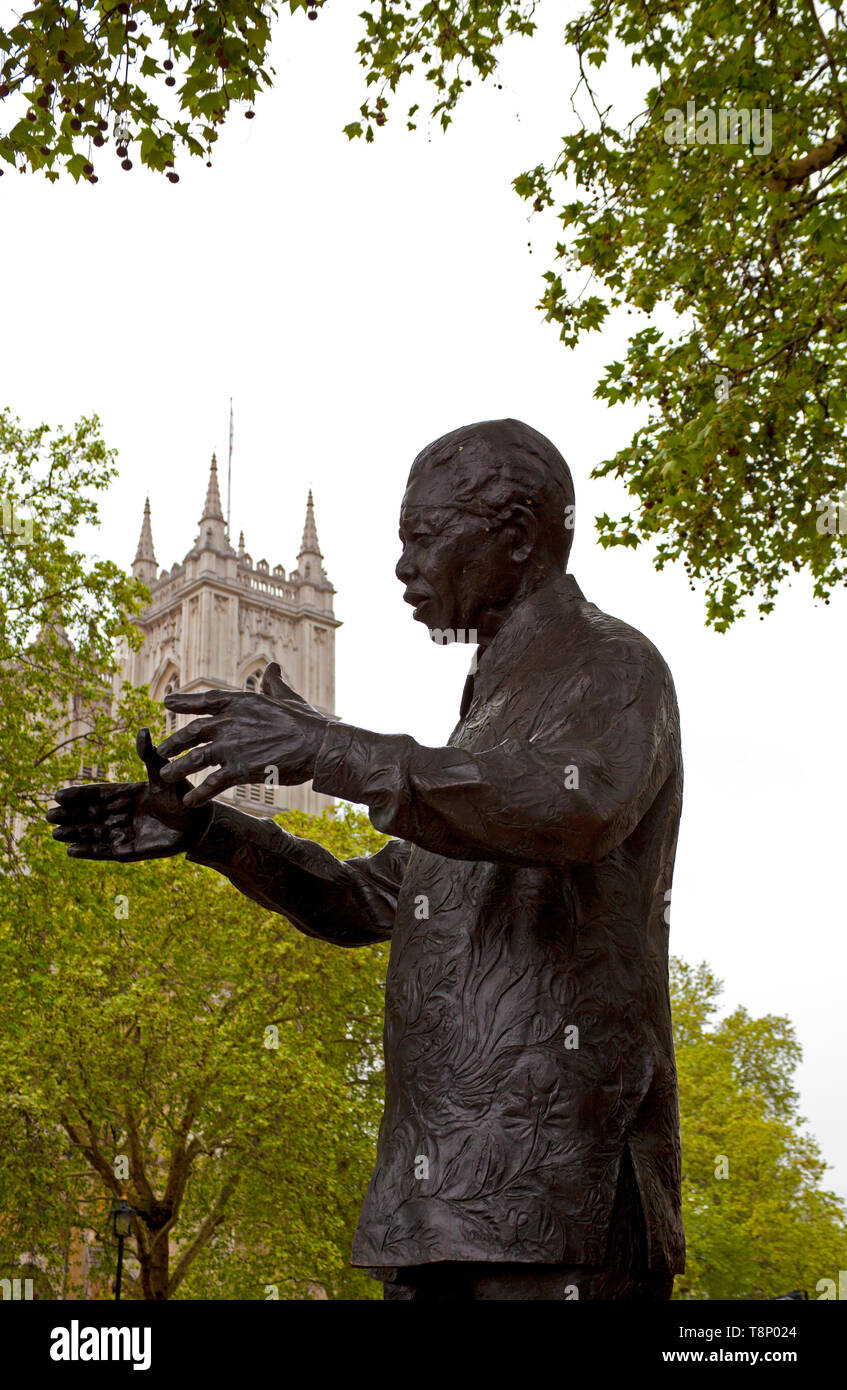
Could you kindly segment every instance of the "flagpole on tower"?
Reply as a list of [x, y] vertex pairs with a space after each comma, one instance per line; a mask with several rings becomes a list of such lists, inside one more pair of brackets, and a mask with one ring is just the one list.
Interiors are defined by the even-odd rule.
[[231, 497], [231, 473], [233, 442], [233, 409], [232, 398], [230, 398], [230, 416], [229, 439], [228, 469], [227, 484], [227, 538], [229, 541], [230, 531]]

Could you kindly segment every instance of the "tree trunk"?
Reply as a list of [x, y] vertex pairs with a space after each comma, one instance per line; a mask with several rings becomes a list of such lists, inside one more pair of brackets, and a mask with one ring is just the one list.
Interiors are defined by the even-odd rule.
[[150, 1245], [146, 1252], [139, 1252], [142, 1296], [145, 1301], [159, 1301], [168, 1299], [169, 1267], [169, 1237], [161, 1228], [151, 1231]]

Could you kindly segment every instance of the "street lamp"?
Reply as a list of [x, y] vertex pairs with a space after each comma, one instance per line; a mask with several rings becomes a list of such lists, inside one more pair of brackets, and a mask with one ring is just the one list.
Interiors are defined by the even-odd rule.
[[135, 1213], [134, 1209], [128, 1204], [124, 1192], [120, 1200], [111, 1212], [113, 1232], [118, 1241], [117, 1271], [114, 1288], [116, 1301], [120, 1301], [121, 1290], [124, 1240], [131, 1234], [132, 1224], [132, 1218]]

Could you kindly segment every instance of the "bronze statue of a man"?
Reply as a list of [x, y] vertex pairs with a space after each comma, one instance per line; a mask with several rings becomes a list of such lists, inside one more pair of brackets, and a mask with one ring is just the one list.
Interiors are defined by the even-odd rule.
[[[479, 644], [452, 737], [441, 749], [327, 720], [285, 683], [275, 663], [266, 670], [261, 692], [168, 695], [167, 708], [200, 716], [153, 750], [146, 732], [138, 740], [150, 781], [64, 789], [50, 817], [72, 855], [130, 860], [178, 852], [224, 873], [239, 890], [312, 935], [348, 948], [391, 939], [385, 1010], [386, 1097], [376, 1165], [356, 1233], [352, 1261], [383, 1279], [387, 1299], [667, 1299], [683, 1262], [678, 1101], [669, 1002], [667, 909], [682, 796], [678, 710], [671, 676], [660, 654], [643, 635], [588, 603], [568, 569], [574, 498], [568, 465], [548, 439], [521, 422], [503, 419], [464, 427], [432, 443], [415, 460], [401, 505], [399, 576], [415, 615], [439, 642], [448, 632], [474, 634]], [[395, 838], [374, 856], [339, 862], [325, 848], [211, 799], [228, 786], [263, 779], [270, 763], [286, 785], [312, 779], [316, 790], [367, 805], [374, 826]], [[219, 767], [194, 789], [184, 777], [206, 767]]]

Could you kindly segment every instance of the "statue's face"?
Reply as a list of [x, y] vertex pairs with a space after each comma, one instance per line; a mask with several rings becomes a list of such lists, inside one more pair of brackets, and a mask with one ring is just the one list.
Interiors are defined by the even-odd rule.
[[427, 626], [437, 642], [444, 631], [477, 630], [479, 642], [493, 634], [489, 614], [506, 607], [517, 586], [519, 573], [511, 558], [513, 537], [481, 516], [458, 509], [452, 499], [454, 489], [449, 468], [440, 468], [418, 475], [405, 492], [400, 515], [400, 538], [403, 550], [395, 572], [406, 588], [404, 599], [413, 607], [413, 618]]

